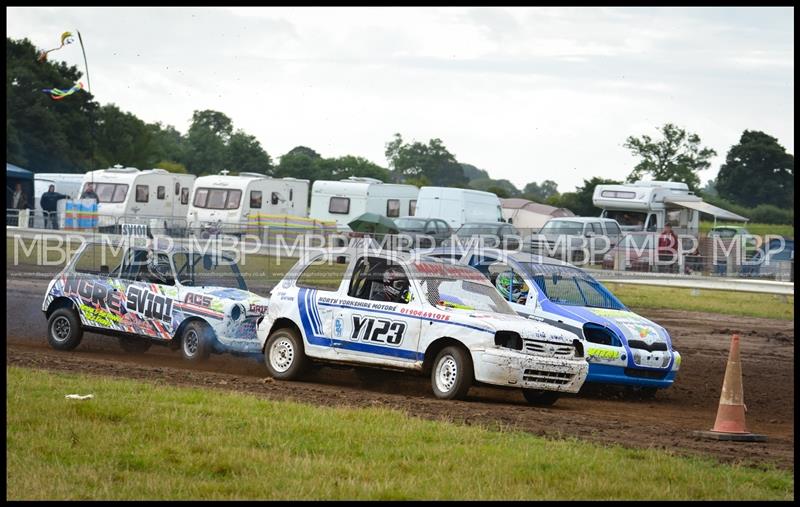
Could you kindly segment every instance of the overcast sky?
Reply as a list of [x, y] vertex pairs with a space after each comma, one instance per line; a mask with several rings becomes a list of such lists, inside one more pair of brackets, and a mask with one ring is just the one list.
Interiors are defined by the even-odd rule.
[[[310, 146], [324, 156], [361, 155], [385, 167], [384, 146], [397, 131], [407, 140], [427, 141], [438, 136], [458, 160], [485, 169], [495, 178], [507, 178], [520, 188], [530, 181], [556, 180], [560, 191], [570, 191], [585, 178], [596, 176], [623, 179], [636, 161], [622, 145], [628, 135], [656, 134], [656, 127], [670, 121], [693, 132], [720, 154], [700, 176], [703, 183], [715, 176], [728, 150], [746, 129], [764, 130], [794, 154], [793, 8], [118, 8], [8, 8], [7, 37], [30, 39], [39, 49], [57, 47], [62, 31], [79, 29], [85, 44], [93, 94], [100, 103], [112, 103], [148, 122], [162, 121], [185, 133], [194, 110], [211, 109], [226, 113], [237, 127], [256, 137], [275, 160], [296, 145]], [[77, 42], [49, 55], [51, 61], [61, 60], [85, 69]]]

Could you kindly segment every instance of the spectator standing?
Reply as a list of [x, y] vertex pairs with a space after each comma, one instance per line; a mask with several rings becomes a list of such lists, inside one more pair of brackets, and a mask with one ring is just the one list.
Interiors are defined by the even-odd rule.
[[15, 190], [12, 200], [12, 208], [18, 210], [27, 209], [28, 207], [27, 197], [23, 191], [20, 183], [16, 183]]
[[660, 235], [658, 241], [659, 271], [674, 272], [677, 265], [677, 254], [678, 238], [672, 229], [671, 224], [666, 223], [663, 231]]
[[96, 200], [94, 201], [99, 201], [99, 199], [96, 193], [94, 192], [92, 183], [87, 183], [83, 193], [81, 194], [80, 198], [82, 199], [86, 199], [88, 198]]
[[50, 228], [50, 223], [52, 223], [52, 228], [58, 230], [58, 225], [57, 204], [59, 200], [68, 198], [67, 195], [55, 192], [55, 185], [50, 184], [48, 191], [43, 194], [40, 201], [41, 206], [45, 213], [45, 228]]

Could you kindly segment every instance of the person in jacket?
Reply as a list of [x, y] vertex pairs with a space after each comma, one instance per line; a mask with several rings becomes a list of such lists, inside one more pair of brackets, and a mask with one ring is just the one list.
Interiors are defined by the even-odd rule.
[[45, 214], [45, 228], [50, 228], [50, 224], [52, 224], [52, 228], [57, 230], [58, 228], [57, 204], [59, 200], [69, 198], [67, 195], [55, 192], [55, 185], [50, 184], [48, 190], [48, 191], [43, 194], [40, 200], [41, 206]]
[[666, 223], [663, 231], [660, 235], [658, 241], [658, 254], [661, 268], [667, 272], [672, 272], [676, 271], [678, 263], [677, 254], [678, 238], [672, 229], [671, 224]]
[[17, 210], [28, 209], [27, 195], [23, 192], [21, 183], [16, 183], [15, 190], [13, 194], [12, 201], [12, 208]]
[[96, 193], [94, 192], [92, 183], [87, 183], [84, 191], [79, 198], [84, 199], [90, 198], [96, 200], [94, 201], [99, 201], [99, 199]]

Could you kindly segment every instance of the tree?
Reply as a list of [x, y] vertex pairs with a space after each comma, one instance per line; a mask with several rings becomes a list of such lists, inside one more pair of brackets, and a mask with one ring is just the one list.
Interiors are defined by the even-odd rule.
[[318, 159], [322, 158], [321, 155], [314, 150], [310, 148], [303, 146], [297, 146], [285, 154], [290, 156], [299, 155], [305, 155], [313, 159]]
[[592, 199], [595, 187], [601, 184], [618, 184], [622, 182], [596, 177], [594, 177], [589, 180], [584, 180], [583, 185], [576, 187], [576, 192], [566, 192], [560, 195], [556, 194], [547, 199], [548, 204], [558, 207], [562, 207], [570, 210], [578, 216], [599, 216], [602, 210], [594, 206]]
[[528, 183], [523, 190], [523, 196], [527, 199], [538, 202], [545, 202], [550, 197], [558, 194], [558, 184], [551, 180], [545, 180], [540, 184], [533, 182]]
[[409, 178], [418, 178], [424, 176], [435, 186], [466, 187], [470, 181], [464, 176], [463, 168], [457, 161], [454, 155], [448, 151], [441, 140], [437, 138], [429, 140], [428, 145], [418, 142], [404, 143], [400, 134], [395, 134], [394, 140], [387, 143], [385, 153], [395, 180], [403, 181]]
[[762, 132], [744, 130], [739, 142], [728, 151], [725, 162], [721, 167], [716, 180], [716, 188], [720, 196], [736, 203], [751, 207], [761, 204], [770, 204], [780, 207], [793, 208], [794, 177], [793, 173], [794, 161], [793, 155], [787, 153], [784, 147], [779, 144], [777, 139]]
[[149, 168], [158, 156], [152, 136], [152, 132], [143, 121], [130, 113], [121, 111], [115, 104], [108, 104], [100, 107], [95, 132], [96, 145], [95, 156], [99, 168], [111, 167], [117, 164], [130, 167], [136, 167], [142, 169]]
[[491, 188], [500, 189], [503, 195], [497, 194], [499, 196], [505, 198], [518, 196], [520, 193], [516, 186], [507, 179], [501, 179], [497, 180], [489, 178], [479, 178], [469, 181], [469, 187], [478, 190], [486, 191], [496, 193]]
[[500, 186], [494, 186], [489, 187], [485, 190], [496, 195], [500, 198], [507, 198], [511, 197], [511, 193], [505, 188]]
[[238, 130], [230, 136], [226, 149], [225, 163], [226, 167], [233, 171], [242, 172], [252, 172], [270, 175], [273, 171], [271, 158], [261, 146], [260, 142], [254, 136], [246, 134], [243, 130]]
[[41, 90], [48, 88], [68, 89], [81, 80], [82, 75], [75, 66], [67, 66], [64, 62], [37, 61], [37, 49], [28, 39], [14, 40], [7, 38], [6, 78], [7, 82], [7, 161], [38, 172], [84, 172], [92, 167], [92, 134], [97, 104], [90, 93], [85, 89], [60, 100], [54, 100]]
[[464, 163], [460, 163], [465, 177], [471, 182], [478, 179], [491, 179], [487, 171], [485, 170], [479, 169], [473, 165]]
[[194, 174], [207, 173], [216, 173], [223, 169], [228, 169], [225, 166], [228, 159], [226, 147], [233, 131], [232, 121], [223, 113], [210, 110], [194, 111], [192, 121], [187, 136], [187, 147], [186, 160], [189, 171]]
[[710, 165], [709, 159], [717, 154], [713, 149], [706, 147], [701, 147], [701, 141], [698, 135], [689, 133], [673, 124], [667, 123], [658, 131], [663, 135], [663, 139], [655, 141], [648, 135], [644, 135], [639, 138], [629, 136], [623, 146], [631, 150], [633, 155], [642, 158], [627, 178], [628, 183], [642, 179], [645, 174], [651, 174], [654, 180], [667, 181], [678, 181], [686, 183], [691, 190], [696, 190], [700, 182], [698, 172], [707, 169]]
[[174, 173], [179, 173], [184, 174], [188, 173], [186, 167], [182, 164], [176, 162], [164, 160], [155, 164], [155, 168], [165, 169], [169, 172]]

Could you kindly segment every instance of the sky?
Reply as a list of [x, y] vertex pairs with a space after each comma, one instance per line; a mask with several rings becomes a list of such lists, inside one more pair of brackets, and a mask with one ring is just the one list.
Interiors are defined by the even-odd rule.
[[[594, 176], [624, 180], [638, 160], [623, 145], [628, 135], [658, 137], [657, 128], [668, 121], [695, 133], [718, 154], [700, 175], [702, 183], [715, 177], [728, 151], [745, 129], [765, 131], [794, 154], [793, 8], [714, 7], [702, 8], [596, 8], [592, 7], [422, 8], [131, 7], [7, 7], [7, 38], [27, 38], [42, 50], [57, 47], [61, 32], [79, 30], [85, 45], [92, 94], [101, 104], [112, 103], [149, 123], [159, 121], [186, 133], [194, 110], [213, 109], [227, 114], [236, 128], [255, 136], [274, 160], [297, 145], [310, 146], [326, 158], [354, 154], [386, 167], [385, 144], [398, 132], [409, 142], [440, 138], [459, 161], [487, 170], [492, 178], [505, 178], [521, 188], [531, 181], [554, 180], [562, 193]], [[47, 55], [85, 70], [78, 43]]]

